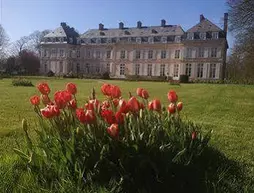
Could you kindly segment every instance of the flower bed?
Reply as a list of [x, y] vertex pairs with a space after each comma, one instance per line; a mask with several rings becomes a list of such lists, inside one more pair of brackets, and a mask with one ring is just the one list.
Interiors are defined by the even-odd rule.
[[101, 90], [105, 97], [105, 101], [100, 101], [96, 98], [94, 90], [91, 94], [90, 99], [83, 104], [76, 100], [77, 88], [75, 84], [69, 82], [64, 90], [55, 92], [53, 101], [49, 96], [50, 89], [47, 83], [41, 83], [37, 87], [42, 96], [33, 96], [29, 99], [38, 117], [39, 128], [35, 129], [37, 136], [36, 140], [31, 139], [26, 120], [23, 120], [23, 128], [26, 138], [27, 148], [23, 150], [15, 149], [16, 153], [24, 160], [28, 168], [33, 172], [38, 173], [41, 179], [50, 187], [52, 183], [58, 183], [62, 180], [70, 180], [82, 189], [87, 187], [91, 184], [98, 184], [113, 192], [134, 192], [143, 191], [154, 192], [174, 191], [180, 188], [186, 190], [191, 187], [198, 189], [203, 185], [195, 185], [202, 177], [196, 170], [203, 152], [207, 147], [211, 133], [201, 134], [201, 128], [189, 121], [184, 121], [179, 117], [183, 108], [183, 103], [178, 101], [178, 95], [172, 90], [168, 92], [169, 105], [163, 106], [158, 99], [149, 100], [150, 96], [147, 90], [138, 87], [135, 96], [130, 94], [128, 99], [123, 98], [119, 87], [115, 85], [103, 84]]

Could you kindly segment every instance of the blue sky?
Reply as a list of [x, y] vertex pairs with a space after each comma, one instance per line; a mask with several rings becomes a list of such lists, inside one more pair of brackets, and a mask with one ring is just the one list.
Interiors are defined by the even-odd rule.
[[[222, 28], [223, 24], [223, 14], [227, 11], [226, 0], [0, 0], [2, 1], [1, 18], [1, 22], [13, 42], [21, 37], [29, 34], [36, 30], [53, 29], [59, 26], [60, 22], [64, 21], [82, 33], [88, 29], [97, 28], [99, 23], [103, 23], [105, 27], [109, 28], [113, 27], [117, 27], [120, 21], [124, 22], [125, 26], [136, 26], [136, 22], [139, 20], [145, 25], [159, 25], [161, 19], [165, 19], [168, 24], [180, 24], [185, 31], [197, 23], [198, 23], [200, 14], [204, 14], [204, 16], [217, 25]], [[231, 47], [232, 45], [232, 35], [228, 39]]]

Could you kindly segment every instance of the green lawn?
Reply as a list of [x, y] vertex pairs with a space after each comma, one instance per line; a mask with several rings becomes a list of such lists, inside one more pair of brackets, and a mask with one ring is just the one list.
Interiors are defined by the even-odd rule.
[[[168, 90], [173, 89], [177, 91], [180, 100], [184, 102], [184, 107], [182, 115], [186, 118], [213, 129], [213, 134], [211, 143], [223, 152], [229, 158], [247, 164], [252, 177], [254, 177], [254, 96], [254, 86], [234, 85], [197, 84], [183, 84], [180, 86], [173, 86], [166, 83], [156, 82], [138, 82], [116, 81], [107, 81], [120, 86], [123, 94], [127, 98], [129, 91], [135, 94], [136, 87], [142, 87], [148, 90], [151, 98], [157, 98], [161, 99], [162, 103], [168, 105], [167, 96]], [[21, 123], [22, 118], [27, 118], [31, 125], [35, 125], [34, 114], [33, 109], [29, 102], [29, 96], [39, 93], [35, 87], [13, 87], [11, 84], [11, 79], [4, 79], [0, 81], [0, 89], [1, 93], [0, 98], [0, 166], [2, 158], [10, 157], [13, 153], [12, 148], [16, 146], [15, 140], [21, 141], [20, 137]], [[92, 88], [96, 89], [99, 99], [104, 99], [100, 91], [100, 87], [103, 81], [99, 80], [55, 79], [46, 79], [50, 86], [53, 92], [59, 89], [64, 89], [64, 84], [70, 81], [78, 85], [78, 96], [79, 104], [86, 100]], [[35, 85], [44, 79], [31, 79]]]

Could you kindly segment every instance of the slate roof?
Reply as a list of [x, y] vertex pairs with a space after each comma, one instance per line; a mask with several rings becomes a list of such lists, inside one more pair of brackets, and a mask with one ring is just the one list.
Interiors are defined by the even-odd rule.
[[49, 38], [54, 37], [67, 37], [67, 36], [63, 27], [61, 26], [59, 27], [53, 31], [43, 37], [46, 37], [44, 38], [51, 37]]
[[223, 30], [217, 26], [207, 19], [205, 17], [203, 20], [188, 30], [186, 31], [189, 32], [206, 32], [211, 31], [218, 32]]
[[181, 26], [175, 25], [166, 25], [165, 27], [157, 26], [152, 26], [146, 27], [144, 26], [140, 28], [132, 27], [134, 28], [125, 28], [121, 29], [117, 28], [105, 29], [101, 30], [97, 29], [90, 29], [80, 36], [82, 38], [89, 38], [108, 37], [134, 37], [153, 36], [165, 36], [178, 35], [182, 35], [185, 33], [184, 32]]

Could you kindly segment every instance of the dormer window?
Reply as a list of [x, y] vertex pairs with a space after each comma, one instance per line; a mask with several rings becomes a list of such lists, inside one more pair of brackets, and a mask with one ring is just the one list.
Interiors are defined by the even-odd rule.
[[101, 31], [100, 34], [100, 36], [104, 36], [105, 34], [105, 33]]
[[80, 44], [81, 43], [81, 39], [79, 37], [77, 40], [77, 44]]
[[162, 42], [163, 43], [167, 43], [167, 37], [163, 37], [161, 38]]
[[154, 42], [154, 38], [153, 37], [149, 37], [148, 41], [150, 42], [148, 43], [153, 43]]
[[73, 43], [73, 38], [69, 38], [69, 42], [72, 43]]
[[136, 37], [136, 42], [140, 44], [141, 42], [141, 38], [139, 36], [137, 39]]
[[192, 33], [187, 33], [187, 39], [189, 40], [193, 40], [194, 38], [194, 34]]
[[212, 32], [212, 39], [218, 39], [218, 32]]
[[124, 32], [125, 35], [130, 35], [130, 32], [126, 30]]
[[107, 43], [111, 43], [112, 42], [110, 37], [109, 39], [108, 37], [107, 42]]
[[97, 44], [100, 44], [101, 43], [101, 39], [99, 37], [96, 41]]
[[155, 34], [159, 33], [154, 29], [152, 29], [152, 33]]
[[181, 36], [175, 36], [175, 42], [179, 43], [181, 40]]
[[200, 32], [199, 36], [201, 40], [205, 40], [206, 38], [206, 32]]

